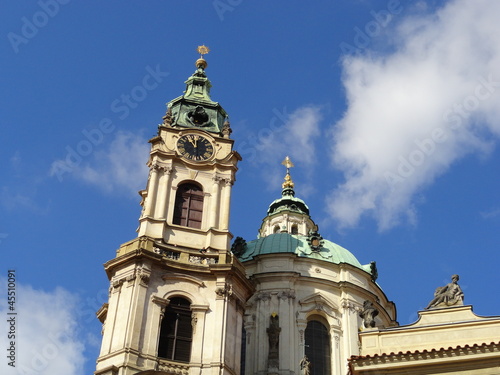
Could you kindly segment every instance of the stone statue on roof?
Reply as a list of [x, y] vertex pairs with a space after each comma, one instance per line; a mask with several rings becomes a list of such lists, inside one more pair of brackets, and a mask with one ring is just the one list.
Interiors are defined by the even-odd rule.
[[434, 297], [425, 309], [429, 309], [435, 307], [444, 307], [458, 305], [463, 305], [464, 294], [458, 284], [459, 276], [455, 274], [451, 276], [452, 282], [443, 287], [439, 287], [435, 290]]

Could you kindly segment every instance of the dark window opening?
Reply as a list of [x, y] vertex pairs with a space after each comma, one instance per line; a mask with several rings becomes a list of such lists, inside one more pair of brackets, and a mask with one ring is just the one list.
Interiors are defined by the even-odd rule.
[[174, 211], [173, 224], [185, 226], [194, 228], [201, 229], [202, 216], [203, 210], [203, 190], [195, 184], [187, 183], [179, 186], [177, 190]]
[[308, 322], [305, 332], [305, 354], [311, 364], [310, 375], [331, 375], [331, 361], [330, 338], [326, 327], [322, 323], [313, 320]]
[[169, 360], [186, 362], [190, 361], [192, 337], [192, 328], [190, 302], [183, 298], [176, 297], [171, 299], [170, 304], [166, 307], [164, 316], [161, 324], [159, 345], [158, 348], [158, 356]]

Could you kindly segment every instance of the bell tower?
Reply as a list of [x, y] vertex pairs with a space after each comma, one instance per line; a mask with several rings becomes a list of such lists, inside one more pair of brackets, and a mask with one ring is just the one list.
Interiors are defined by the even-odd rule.
[[149, 162], [150, 172], [147, 187], [141, 193], [143, 200], [143, 209], [140, 220], [139, 236], [148, 236], [174, 246], [186, 246], [225, 254], [231, 238], [229, 231], [229, 215], [231, 190], [235, 177], [238, 161], [242, 159], [237, 152], [233, 150], [233, 140], [229, 138], [232, 131], [225, 111], [218, 103], [211, 100], [210, 95], [211, 84], [205, 73], [207, 62], [202, 56], [208, 52], [208, 47], [202, 46], [197, 49], [202, 55], [196, 62], [196, 71], [186, 82], [186, 90], [183, 95], [167, 103], [167, 112], [159, 128], [158, 135], [149, 141], [152, 145]]
[[203, 56], [209, 52], [208, 47], [200, 46], [197, 51], [202, 55], [196, 62], [196, 70], [187, 80], [184, 94], [170, 101], [156, 136], [150, 140], [149, 175], [145, 190], [141, 190], [142, 205], [137, 238], [120, 246], [115, 257], [104, 265], [110, 282], [109, 301], [96, 313], [103, 324], [103, 339], [95, 375], [166, 374], [239, 374], [244, 305], [254, 290], [241, 264], [229, 249], [232, 235], [229, 231], [230, 197], [240, 156], [233, 148], [230, 125], [225, 110], [210, 98], [211, 84], [205, 72], [208, 64]]

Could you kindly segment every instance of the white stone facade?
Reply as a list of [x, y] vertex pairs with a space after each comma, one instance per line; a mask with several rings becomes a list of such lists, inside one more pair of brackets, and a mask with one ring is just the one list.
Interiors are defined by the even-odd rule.
[[373, 301], [379, 312], [376, 322], [378, 326], [387, 327], [395, 325], [395, 307], [386, 297], [381, 290], [371, 279], [371, 275], [366, 272], [348, 264], [335, 264], [299, 257], [293, 254], [278, 254], [262, 255], [251, 261], [244, 264], [248, 274], [257, 286], [256, 292], [249, 301], [245, 313], [245, 328], [247, 337], [246, 368], [245, 375], [267, 374], [269, 369], [267, 361], [269, 348], [268, 337], [266, 330], [269, 325], [269, 318], [273, 313], [278, 315], [281, 328], [279, 350], [279, 375], [301, 374], [299, 363], [304, 356], [304, 333], [308, 320], [319, 320], [329, 328], [332, 375], [345, 375], [347, 370], [347, 359], [352, 355], [359, 354], [358, 332], [362, 324], [359, 314], [365, 300]]

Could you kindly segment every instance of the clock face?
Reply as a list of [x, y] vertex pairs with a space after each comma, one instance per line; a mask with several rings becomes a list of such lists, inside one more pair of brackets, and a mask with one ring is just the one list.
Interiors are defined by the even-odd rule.
[[214, 151], [213, 145], [211, 143], [208, 139], [200, 135], [196, 134], [187, 134], [180, 137], [177, 142], [177, 148], [179, 153], [184, 157], [190, 160], [197, 161], [201, 161], [209, 159], [213, 155]]

